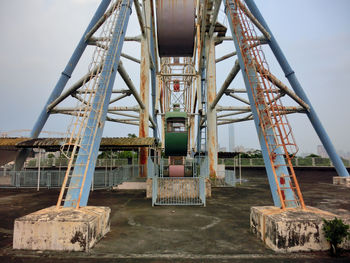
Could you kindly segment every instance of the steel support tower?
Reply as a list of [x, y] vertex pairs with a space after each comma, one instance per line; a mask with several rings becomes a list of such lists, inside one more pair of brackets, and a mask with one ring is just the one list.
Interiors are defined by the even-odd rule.
[[[340, 176], [350, 176], [344, 166], [296, 76], [263, 17], [253, 0], [196, 0], [186, 1], [164, 0], [102, 0], [46, 103], [31, 132], [32, 139], [38, 137], [50, 115], [59, 113], [74, 116], [62, 151], [70, 161], [57, 205], [78, 208], [87, 204], [97, 157], [104, 126], [106, 121], [139, 126], [139, 137], [150, 137], [149, 128], [153, 131], [152, 136], [164, 142], [164, 114], [176, 105], [186, 112], [188, 117], [189, 142], [188, 143], [189, 155], [194, 152], [207, 155], [209, 159], [209, 176], [215, 178], [217, 174], [217, 126], [253, 120], [256, 128], [264, 159], [274, 205], [283, 209], [290, 207], [305, 207], [303, 199], [293, 167], [292, 160], [298, 149], [286, 115], [294, 113], [306, 113]], [[85, 50], [89, 45], [95, 48], [87, 74], [67, 88], [67, 84]], [[270, 48], [281, 67], [292, 89], [274, 76], [270, 70], [264, 53], [263, 44]], [[216, 63], [237, 55], [237, 59], [221, 87], [217, 90]], [[121, 58], [140, 64], [140, 88], [136, 88], [123, 65]], [[125, 36], [132, 8], [134, 8], [140, 29], [140, 36]], [[232, 52], [220, 58], [216, 58], [216, 50], [223, 41], [232, 41]], [[123, 53], [123, 44], [129, 41], [140, 42], [140, 50], [131, 55]], [[231, 36], [226, 36], [226, 27], [221, 24], [218, 18], [220, 7], [224, 7]], [[112, 106], [131, 94], [137, 102], [136, 106]], [[223, 95], [231, 97], [245, 106], [218, 105]], [[243, 76], [245, 87], [240, 89], [229, 87], [240, 71]], [[78, 103], [76, 107], [58, 107], [69, 97], [74, 97]], [[22, 167], [28, 152], [22, 151], [16, 161], [16, 170]], [[148, 149], [143, 149], [140, 153], [140, 165], [147, 165]], [[114, 83], [118, 72], [128, 88], [127, 90], [118, 89], [119, 83]], [[285, 96], [292, 99], [298, 106], [284, 106], [281, 99]], [[147, 177], [147, 168], [139, 176]], [[140, 60], [133, 56], [140, 54]]]

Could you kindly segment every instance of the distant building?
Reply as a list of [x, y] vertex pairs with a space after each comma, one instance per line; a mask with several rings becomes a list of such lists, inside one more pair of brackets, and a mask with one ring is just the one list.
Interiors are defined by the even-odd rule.
[[234, 152], [235, 150], [234, 133], [234, 124], [229, 124], [228, 127], [228, 134], [229, 142], [229, 146], [228, 148], [229, 152]]
[[245, 147], [240, 145], [241, 146], [236, 146], [234, 149], [235, 152], [246, 152], [246, 151]]
[[337, 150], [337, 154], [344, 159], [346, 159], [350, 160], [350, 152], [346, 152], [342, 150]]
[[318, 145], [317, 148], [317, 154], [323, 158], [328, 158], [328, 155], [323, 145]]
[[226, 152], [227, 150], [227, 148], [225, 147], [220, 147], [219, 150], [219, 152]]

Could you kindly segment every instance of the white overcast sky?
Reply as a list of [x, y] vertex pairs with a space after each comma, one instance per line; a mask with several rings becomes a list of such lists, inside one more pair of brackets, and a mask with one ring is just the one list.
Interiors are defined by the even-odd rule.
[[[59, 76], [100, 1], [96, 0], [0, 0], [0, 91], [0, 132], [18, 129], [31, 129]], [[349, 71], [350, 67], [350, 14], [350, 0], [255, 0], [311, 101], [336, 148], [345, 151], [350, 151], [349, 132], [350, 128], [349, 107], [350, 91], [349, 87], [350, 77]], [[316, 146], [320, 143], [306, 116], [299, 114], [288, 116], [301, 152], [316, 152]], [[255, 129], [252, 122], [235, 125], [235, 143], [250, 148], [259, 148]], [[106, 124], [104, 136], [125, 136], [129, 133], [138, 133], [137, 127], [131, 127], [120, 124]], [[50, 131], [66, 131], [68, 117], [53, 115], [43, 130]], [[234, 58], [217, 64], [217, 89], [219, 89], [234, 62]], [[88, 63], [91, 57], [91, 47], [72, 77], [70, 84], [86, 73]], [[139, 72], [138, 65], [124, 60], [125, 65], [136, 86], [139, 85]], [[286, 83], [280, 70], [267, 48], [265, 47], [270, 66], [274, 74]], [[228, 147], [228, 126], [219, 127], [219, 145]], [[134, 11], [129, 24], [127, 35], [137, 35], [139, 28]], [[139, 44], [128, 44], [124, 46], [124, 52], [139, 58]], [[217, 47], [217, 57], [233, 51], [232, 42]], [[244, 88], [240, 77], [232, 83], [231, 88]], [[237, 106], [234, 100], [226, 98], [218, 104]], [[120, 105], [137, 105], [133, 99], [128, 99]], [[115, 85], [121, 88], [126, 86], [118, 77]], [[227, 25], [221, 10], [220, 20]]]

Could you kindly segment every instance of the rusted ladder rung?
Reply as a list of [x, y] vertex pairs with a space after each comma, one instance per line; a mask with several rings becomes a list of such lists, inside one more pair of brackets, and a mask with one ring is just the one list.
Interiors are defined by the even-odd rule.
[[294, 202], [299, 203], [299, 200], [295, 199], [293, 200], [283, 200], [284, 203], [289, 202]]
[[296, 189], [296, 187], [280, 187], [281, 190], [292, 189]]

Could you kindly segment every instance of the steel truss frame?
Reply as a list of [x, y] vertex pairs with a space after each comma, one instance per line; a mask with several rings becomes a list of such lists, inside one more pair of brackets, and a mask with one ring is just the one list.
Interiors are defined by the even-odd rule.
[[[98, 89], [105, 89], [102, 114], [98, 122], [92, 125], [99, 128], [88, 144], [93, 145], [90, 158], [80, 163], [91, 166], [83, 177], [84, 182], [74, 186], [79, 190], [79, 194], [73, 194], [78, 202], [67, 202], [67, 206], [78, 206], [87, 204], [91, 173], [94, 169], [94, 158], [96, 154], [105, 121], [109, 121], [139, 126], [139, 137], [148, 137], [149, 126], [153, 129], [153, 136], [158, 137], [158, 116], [162, 116], [162, 126], [164, 127], [163, 113], [172, 109], [172, 104], [177, 103], [188, 113], [190, 130], [190, 150], [204, 151], [209, 158], [209, 174], [215, 178], [217, 170], [217, 126], [253, 120], [256, 126], [262, 148], [274, 202], [276, 206], [286, 207], [303, 206], [301, 198], [289, 205], [283, 202], [294, 194], [287, 189], [285, 194], [288, 198], [281, 199], [281, 185], [274, 178], [270, 156], [264, 146], [268, 140], [263, 141], [257, 110], [259, 106], [254, 99], [259, 85], [253, 86], [250, 73], [259, 72], [263, 82], [274, 87], [268, 90], [273, 99], [267, 103], [272, 107], [265, 111], [268, 117], [276, 110], [283, 119], [287, 114], [302, 113], [307, 115], [340, 176], [349, 176], [341, 160], [335, 150], [317, 115], [277, 42], [253, 0], [198, 0], [196, 7], [196, 24], [195, 47], [192, 59], [183, 59], [183, 65], [166, 58], [159, 59], [155, 23], [155, 0], [114, 0], [102, 0], [46, 103], [33, 128], [30, 137], [38, 138], [50, 114], [63, 114], [83, 117], [85, 112], [91, 113], [91, 103], [83, 97], [90, 94], [94, 96], [96, 92], [85, 87], [87, 83], [92, 82], [106, 74], [103, 69], [109, 61], [102, 60], [78, 81], [65, 90], [67, 83], [87, 46], [92, 46], [108, 52], [113, 40], [112, 36], [96, 37], [96, 33], [113, 15], [118, 4], [127, 14], [131, 7], [125, 7], [134, 3], [141, 33], [137, 36], [125, 36], [127, 21], [114, 30], [121, 32], [121, 40], [114, 49], [118, 50], [113, 71], [111, 83]], [[249, 50], [259, 50], [262, 45], [270, 47], [290, 83], [291, 89], [271, 73], [266, 65], [252, 63], [248, 68], [244, 58]], [[247, 21], [261, 34], [250, 38], [245, 50], [241, 50], [242, 43], [238, 42], [240, 32], [236, 30], [230, 8], [238, 8]], [[238, 57], [227, 77], [217, 93], [215, 64], [234, 56]], [[140, 65], [140, 91], [136, 89], [121, 61], [120, 56]], [[233, 37], [219, 36], [217, 32], [219, 11], [223, 1]], [[121, 49], [124, 41], [133, 41], [141, 44], [141, 58], [139, 59], [130, 54], [123, 53]], [[234, 41], [236, 50], [219, 58], [215, 58], [215, 47], [224, 41]], [[244, 75], [246, 89], [229, 88], [240, 71]], [[222, 106], [218, 104], [224, 94], [246, 106]], [[127, 90], [113, 89], [114, 78], [117, 70], [128, 88]], [[129, 96], [133, 96], [137, 102], [136, 106], [121, 107], [112, 105]], [[281, 105], [272, 109], [273, 104], [285, 96], [291, 98], [298, 106], [289, 107]], [[69, 97], [74, 97], [84, 107], [58, 107]], [[16, 170], [20, 170], [29, 152], [23, 149], [16, 161]], [[145, 165], [149, 156], [147, 149], [140, 151], [140, 164]], [[174, 80], [180, 80], [179, 92], [175, 92], [173, 88]], [[76, 149], [80, 154], [82, 145], [78, 145]], [[278, 164], [284, 166], [282, 156]], [[147, 171], [143, 171], [141, 176], [147, 176]], [[249, 95], [247, 100], [242, 94]], [[289, 173], [282, 169], [284, 175]], [[111, 100], [111, 94], [116, 94]], [[151, 94], [151, 108], [149, 102]]]

